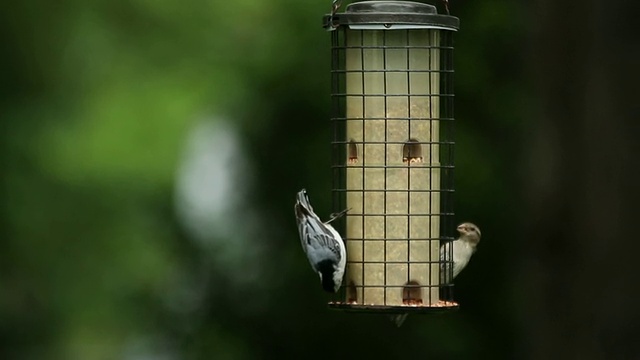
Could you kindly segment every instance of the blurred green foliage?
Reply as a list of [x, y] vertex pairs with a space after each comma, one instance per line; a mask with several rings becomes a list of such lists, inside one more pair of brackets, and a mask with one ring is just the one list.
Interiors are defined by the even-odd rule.
[[[510, 239], [518, 225], [518, 171], [514, 171], [527, 96], [522, 80], [522, 37], [525, 25], [519, 3], [503, 0], [451, 2], [452, 13], [461, 18], [461, 30], [456, 35], [456, 220], [472, 220], [481, 226], [484, 238], [478, 253], [457, 280], [456, 294], [463, 307], [457, 314], [436, 316], [413, 316], [398, 330], [383, 316], [356, 315], [329, 311], [323, 294], [300, 249], [292, 213], [293, 193], [303, 186], [316, 194], [329, 194], [329, 36], [321, 27], [321, 16], [329, 10], [331, 2], [277, 1], [102, 1], [33, 1], [11, 3], [0, 15], [0, 35], [5, 48], [2, 71], [0, 153], [2, 157], [0, 283], [0, 359], [243, 359], [296, 357], [305, 359], [344, 358], [511, 358], [516, 337], [512, 282], [507, 256], [517, 244]], [[219, 258], [227, 245], [216, 245], [206, 251], [189, 237], [175, 215], [175, 179], [190, 130], [200, 119], [223, 117], [237, 125], [251, 170], [250, 202], [239, 207], [256, 209], [262, 228], [244, 235], [265, 248], [259, 268], [250, 274], [240, 255], [232, 267]], [[313, 198], [319, 213], [329, 213], [330, 197]], [[213, 239], [215, 244], [232, 244], [241, 241], [232, 237]], [[258, 281], [238, 283], [246, 272]]]

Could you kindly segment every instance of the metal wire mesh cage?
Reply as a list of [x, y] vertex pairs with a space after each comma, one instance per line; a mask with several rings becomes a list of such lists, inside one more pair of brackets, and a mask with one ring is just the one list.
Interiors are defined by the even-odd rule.
[[350, 4], [345, 12], [324, 16], [324, 26], [333, 28], [332, 37], [332, 113], [333, 139], [332, 143], [333, 199], [334, 212], [350, 208], [347, 216], [334, 223], [345, 239], [347, 250], [347, 267], [342, 294], [344, 301], [331, 302], [330, 307], [349, 310], [396, 312], [455, 310], [458, 305], [452, 302], [451, 265], [440, 261], [440, 244], [454, 239], [453, 206], [453, 54], [452, 33], [458, 29], [459, 20], [455, 17], [437, 14], [435, 6], [420, 3], [399, 1], [366, 1]]

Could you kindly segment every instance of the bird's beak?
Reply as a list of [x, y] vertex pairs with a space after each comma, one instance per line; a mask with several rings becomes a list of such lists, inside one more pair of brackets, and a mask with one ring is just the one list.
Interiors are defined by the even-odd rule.
[[461, 225], [457, 227], [457, 231], [461, 234], [462, 234], [464, 233], [464, 229], [462, 225]]

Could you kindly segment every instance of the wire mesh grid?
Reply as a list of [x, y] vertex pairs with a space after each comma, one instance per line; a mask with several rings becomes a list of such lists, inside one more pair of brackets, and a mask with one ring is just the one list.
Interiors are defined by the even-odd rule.
[[354, 30], [344, 26], [332, 31], [332, 113], [333, 139], [332, 144], [333, 200], [334, 212], [350, 208], [346, 216], [335, 223], [344, 238], [347, 248], [347, 268], [340, 295], [343, 300], [330, 303], [331, 307], [349, 310], [402, 312], [456, 309], [458, 304], [453, 303], [452, 263], [440, 260], [440, 244], [454, 239], [453, 184], [454, 165], [453, 116], [453, 49], [451, 32], [436, 29]]

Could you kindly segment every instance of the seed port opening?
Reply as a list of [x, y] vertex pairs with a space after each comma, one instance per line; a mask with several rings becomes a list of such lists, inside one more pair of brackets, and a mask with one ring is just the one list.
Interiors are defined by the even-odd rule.
[[414, 138], [410, 138], [403, 146], [403, 152], [402, 150], [403, 155], [402, 159], [403, 163], [410, 165], [416, 163], [423, 163], [423, 157], [422, 146], [418, 140]]

